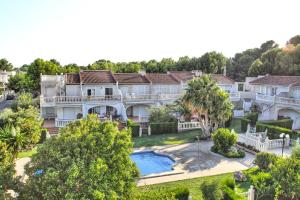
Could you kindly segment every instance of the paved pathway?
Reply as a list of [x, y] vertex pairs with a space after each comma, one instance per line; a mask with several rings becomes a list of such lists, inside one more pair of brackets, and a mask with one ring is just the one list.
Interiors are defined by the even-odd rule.
[[28, 178], [26, 177], [25, 176], [25, 170], [24, 168], [27, 163], [30, 162], [31, 158], [27, 157], [23, 158], [21, 158], [16, 160], [16, 165], [15, 167], [17, 176], [21, 176], [21, 178], [22, 176], [21, 181], [24, 181]]
[[[253, 165], [254, 156], [250, 154], [246, 154], [246, 157], [241, 159], [229, 159], [217, 154], [211, 152], [210, 148], [213, 144], [212, 142], [202, 141], [199, 143], [189, 143], [180, 145], [172, 146], [164, 146], [148, 148], [144, 148], [134, 149], [137, 151], [154, 149], [162, 153], [166, 153], [175, 157], [178, 164], [175, 168], [175, 171], [179, 171], [184, 172], [181, 174], [166, 176], [144, 179], [139, 180], [138, 183], [139, 186], [151, 184], [155, 184], [160, 183], [185, 179], [195, 178], [197, 177], [208, 176], [226, 173], [238, 171], [247, 169]], [[199, 153], [197, 152], [199, 147]]]

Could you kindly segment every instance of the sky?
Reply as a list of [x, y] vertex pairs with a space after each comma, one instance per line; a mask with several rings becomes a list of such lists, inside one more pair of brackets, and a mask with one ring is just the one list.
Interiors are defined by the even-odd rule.
[[272, 39], [282, 46], [293, 36], [300, 34], [299, 16], [300, 0], [183, 0], [39, 0], [0, 0], [0, 58], [6, 58], [16, 67], [31, 63], [36, 58], [50, 59], [54, 58], [62, 64], [75, 63], [82, 65], [86, 65], [100, 59], [108, 59], [115, 62], [124, 61], [138, 61], [154, 59], [159, 60], [164, 57], [170, 57], [177, 59], [182, 56], [198, 57], [206, 52], [213, 51], [221, 52], [228, 57], [232, 57], [236, 53], [251, 48], [258, 47], [264, 42]]

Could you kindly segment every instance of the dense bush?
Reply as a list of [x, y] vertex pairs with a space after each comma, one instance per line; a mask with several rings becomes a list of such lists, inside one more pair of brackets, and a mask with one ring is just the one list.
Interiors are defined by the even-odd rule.
[[139, 136], [139, 132], [140, 126], [139, 124], [130, 119], [128, 119], [127, 122], [127, 129], [128, 127], [131, 131], [132, 138], [133, 137], [137, 137]]
[[251, 124], [249, 125], [254, 126], [256, 123], [258, 119], [258, 114], [257, 112], [253, 112], [251, 113], [250, 113], [245, 116], [241, 119], [241, 130], [244, 132], [246, 132], [248, 124]]
[[178, 200], [188, 200], [189, 196], [190, 193], [188, 188], [186, 187], [178, 187], [168, 190], [175, 194], [175, 198]]
[[297, 146], [293, 147], [291, 156], [294, 158], [295, 158], [300, 160], [300, 145], [298, 144]]
[[299, 135], [300, 134], [296, 132], [289, 129], [277, 126], [270, 125], [266, 124], [257, 123], [256, 126], [256, 131], [258, 132], [262, 132], [268, 129], [268, 135], [269, 139], [278, 139], [280, 138], [280, 134], [283, 133], [290, 134], [288, 135], [292, 138], [297, 138]]
[[159, 107], [151, 107], [150, 109], [149, 122], [152, 123], [170, 122], [175, 122], [178, 120], [172, 115], [171, 114], [172, 110], [169, 107], [165, 106], [161, 106]]
[[188, 188], [186, 187], [181, 187], [177, 186], [179, 187], [171, 188], [164, 187], [153, 190], [147, 188], [142, 190], [142, 191], [137, 193], [135, 197], [135, 199], [142, 200], [166, 200], [164, 199], [171, 200], [188, 200], [189, 196], [190, 193]]
[[222, 128], [220, 128], [218, 129], [212, 133], [212, 138], [214, 142], [214, 147], [217, 151], [225, 153], [229, 152], [230, 148], [237, 142], [237, 136], [235, 132], [231, 131], [228, 129]]
[[258, 121], [258, 123], [263, 124], [265, 124], [275, 126], [281, 127], [289, 129], [292, 129], [293, 121], [292, 119], [283, 119], [279, 120], [270, 120]]
[[270, 165], [274, 164], [276, 162], [277, 158], [277, 156], [275, 154], [271, 153], [263, 152], [259, 152], [261, 153], [257, 153], [254, 162], [261, 170], [268, 170], [270, 169]]
[[255, 193], [256, 199], [260, 199], [265, 200], [274, 199], [275, 194], [274, 181], [270, 173], [260, 172], [256, 174], [251, 176], [250, 181], [252, 186], [253, 185], [254, 187], [256, 192]]
[[206, 180], [200, 185], [200, 189], [202, 193], [203, 199], [208, 200], [221, 200], [223, 198], [223, 194], [222, 190], [221, 185], [218, 181], [212, 180]]
[[217, 150], [215, 146], [214, 145], [211, 149], [212, 152], [220, 154], [228, 158], [244, 158], [245, 156], [245, 152], [244, 152], [240, 150], [232, 149], [226, 153], [222, 152]]
[[150, 123], [151, 130], [151, 134], [159, 134], [172, 133], [176, 133], [177, 131], [177, 121], [175, 122], [168, 122], [154, 123]]

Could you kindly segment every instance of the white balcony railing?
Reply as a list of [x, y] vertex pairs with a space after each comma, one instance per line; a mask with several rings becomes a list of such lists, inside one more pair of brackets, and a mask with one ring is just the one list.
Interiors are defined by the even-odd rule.
[[76, 120], [76, 119], [71, 120], [59, 119], [55, 119], [55, 126], [58, 127], [64, 127], [68, 124]]
[[181, 94], [143, 94], [141, 95], [125, 95], [123, 98], [124, 101], [131, 101], [148, 100], [171, 100], [175, 99], [174, 100], [179, 98]]
[[40, 100], [41, 104], [58, 103], [56, 104], [68, 103], [72, 103], [91, 102], [95, 102], [114, 101], [119, 101], [121, 100], [121, 96], [119, 95], [106, 95], [104, 96], [65, 96], [46, 97], [40, 97]]
[[286, 97], [273, 96], [261, 94], [256, 94], [256, 100], [263, 101], [272, 102], [281, 104], [296, 105], [300, 105], [300, 99], [298, 99]]
[[42, 75], [41, 77], [41, 81], [43, 81], [56, 82], [60, 81], [61, 76], [59, 75]]
[[190, 130], [195, 129], [200, 129], [201, 127], [201, 126], [200, 122], [178, 122], [178, 131]]

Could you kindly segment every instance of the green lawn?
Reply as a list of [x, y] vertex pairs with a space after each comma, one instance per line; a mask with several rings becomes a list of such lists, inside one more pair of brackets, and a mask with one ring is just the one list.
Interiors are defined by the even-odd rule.
[[164, 145], [177, 144], [181, 144], [189, 142], [193, 142], [198, 135], [201, 134], [201, 130], [199, 129], [197, 130], [195, 130], [182, 132], [171, 134], [165, 134], [146, 136], [133, 138], [134, 146], [135, 147], [140, 147], [157, 146]]
[[239, 118], [233, 118], [232, 120], [229, 128], [232, 129], [233, 129], [238, 133], [242, 132], [241, 131], [241, 119]]
[[[228, 173], [226, 174], [219, 175], [213, 176], [203, 177], [191, 179], [184, 180], [172, 182], [158, 184], [146, 186], [139, 187], [140, 192], [143, 192], [143, 190], [156, 190], [163, 187], [173, 188], [178, 187], [188, 187], [193, 200], [202, 200], [202, 195], [200, 189], [200, 184], [205, 180], [214, 179], [212, 180], [221, 179], [227, 177], [233, 177], [233, 175], [232, 173]], [[250, 183], [246, 182], [245, 183], [239, 184], [237, 182], [237, 191], [240, 193], [248, 191], [249, 187], [250, 187]]]
[[30, 157], [35, 154], [37, 153], [37, 147], [34, 147], [34, 148], [28, 151], [23, 151], [18, 154], [18, 158]]

